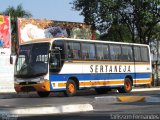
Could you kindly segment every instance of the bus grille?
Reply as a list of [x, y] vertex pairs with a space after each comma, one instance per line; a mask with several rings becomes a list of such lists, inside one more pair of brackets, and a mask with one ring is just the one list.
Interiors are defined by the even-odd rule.
[[36, 89], [34, 87], [30, 86], [25, 86], [21, 88], [22, 93], [23, 92], [27, 92], [36, 91]]
[[36, 82], [24, 82], [20, 83], [20, 85], [26, 85], [37, 84]]

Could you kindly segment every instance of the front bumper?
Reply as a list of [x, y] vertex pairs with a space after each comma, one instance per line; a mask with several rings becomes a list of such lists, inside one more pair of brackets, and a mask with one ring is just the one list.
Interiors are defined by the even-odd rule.
[[16, 84], [15, 82], [14, 87], [16, 92], [24, 92], [39, 91], [45, 91], [43, 92], [48, 91], [50, 91], [50, 84], [49, 80], [44, 80], [43, 82], [39, 83], [30, 84], [26, 84], [22, 85], [23, 84]]

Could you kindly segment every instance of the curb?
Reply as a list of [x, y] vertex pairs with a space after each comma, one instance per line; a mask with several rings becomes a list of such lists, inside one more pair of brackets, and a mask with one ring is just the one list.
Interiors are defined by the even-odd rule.
[[145, 96], [119, 96], [118, 98], [117, 96], [117, 100], [120, 102], [144, 102], [145, 100]]
[[66, 113], [71, 113], [78, 112], [91, 111], [93, 110], [93, 106], [90, 104], [72, 104], [70, 105], [62, 105], [58, 106], [42, 107], [38, 107], [22, 108], [4, 108], [0, 109], [0, 115], [12, 115], [25, 116], [32, 115], [47, 114], [51, 114]]
[[104, 102], [111, 103], [126, 102], [160, 102], [160, 98], [158, 97], [144, 96], [103, 96], [101, 97], [95, 97], [95, 101], [98, 102]]
[[[22, 94], [24, 93], [20, 94], [22, 93], [17, 94], [16, 92], [12, 92], [6, 93], [8, 92], [4, 93], [0, 93], [0, 99], [4, 99], [17, 98], [23, 97], [34, 96], [30, 94]], [[132, 92], [136, 92], [145, 91], [155, 91], [160, 90], [160, 88], [156, 87], [158, 88], [138, 88], [132, 89]], [[118, 91], [117, 90], [117, 92], [118, 92]]]
[[160, 88], [135, 88], [137, 89], [132, 89], [133, 92], [144, 91], [153, 91], [160, 90]]

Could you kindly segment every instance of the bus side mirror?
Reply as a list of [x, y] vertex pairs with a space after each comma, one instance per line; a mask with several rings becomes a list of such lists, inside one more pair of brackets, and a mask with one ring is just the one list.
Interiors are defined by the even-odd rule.
[[56, 55], [53, 53], [51, 53], [50, 56], [50, 64], [53, 66], [57, 66], [57, 62]]
[[13, 64], [13, 56], [10, 55], [10, 64]]

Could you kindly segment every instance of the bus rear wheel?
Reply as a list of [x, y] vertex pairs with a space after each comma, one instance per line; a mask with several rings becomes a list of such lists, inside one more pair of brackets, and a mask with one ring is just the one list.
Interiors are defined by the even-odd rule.
[[40, 91], [36, 93], [40, 96], [38, 97], [48, 97], [50, 93], [51, 92], [42, 92]]
[[68, 80], [67, 84], [66, 85], [66, 91], [65, 92], [66, 96], [71, 97], [69, 96], [74, 96], [75, 95], [77, 91], [77, 87], [75, 82], [72, 80]]
[[119, 93], [130, 93], [132, 89], [132, 82], [130, 78], [125, 78], [124, 85], [122, 88], [118, 88]]

